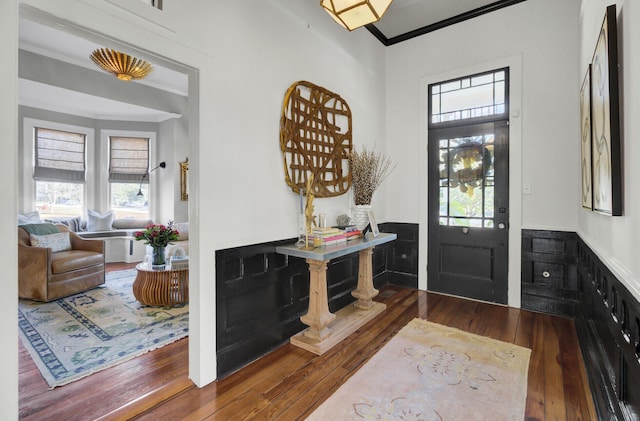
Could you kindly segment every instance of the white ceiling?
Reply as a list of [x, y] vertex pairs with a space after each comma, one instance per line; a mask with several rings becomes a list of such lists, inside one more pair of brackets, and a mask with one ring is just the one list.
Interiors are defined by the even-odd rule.
[[[19, 85], [19, 104], [27, 106], [58, 111], [85, 117], [107, 120], [118, 120], [160, 122], [180, 115], [167, 112], [125, 103], [20, 78]], [[93, 50], [109, 46], [99, 44], [65, 30], [64, 25], [58, 28], [23, 18], [21, 18], [19, 24], [19, 45], [21, 49], [82, 67], [96, 72], [105, 73], [97, 67], [89, 57]], [[186, 97], [188, 93], [188, 76], [144, 57], [153, 65], [154, 69], [149, 76], [142, 80], [119, 83], [138, 83]], [[135, 52], [122, 51], [135, 56]]]
[[[54, 110], [92, 118], [101, 119], [160, 122], [177, 116], [166, 112], [118, 102], [95, 96], [21, 79], [19, 87], [19, 103], [23, 105]], [[382, 36], [374, 34], [384, 43], [389, 40], [396, 43], [392, 38], [405, 36], [412, 31], [423, 32], [434, 29], [443, 22], [448, 22], [467, 13], [479, 10], [490, 10], [498, 4], [509, 5], [523, 0], [394, 0], [381, 20], [370, 27], [374, 27]], [[101, 47], [116, 48], [109, 45], [101, 45], [99, 38], [81, 36], [60, 22], [41, 23], [21, 17], [19, 27], [19, 40], [21, 49], [73, 64], [98, 72], [103, 72], [89, 58], [92, 51]], [[154, 71], [144, 80], [120, 83], [139, 83], [187, 97], [188, 93], [188, 76], [169, 66], [165, 66], [153, 57], [146, 57], [138, 52], [119, 47], [121, 51], [148, 60], [154, 67]]]
[[472, 10], [480, 8], [496, 2], [496, 0], [393, 0], [382, 19], [373, 25], [379, 30], [388, 38], [398, 36], [417, 29], [437, 23]]

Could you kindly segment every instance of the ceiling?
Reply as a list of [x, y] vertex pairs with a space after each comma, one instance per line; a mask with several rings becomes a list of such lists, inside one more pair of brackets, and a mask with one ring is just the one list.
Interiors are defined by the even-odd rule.
[[[382, 43], [387, 46], [395, 44], [523, 1], [517, 0], [393, 0], [382, 19], [374, 24], [367, 25], [366, 29]], [[21, 78], [19, 88], [19, 101], [20, 105], [53, 110], [96, 119], [161, 122], [180, 115], [162, 110], [158, 110], [115, 101], [28, 80]], [[94, 49], [103, 47], [116, 48], [105, 44], [105, 40], [75, 31], [61, 22], [42, 22], [37, 19], [29, 19], [21, 17], [19, 27], [19, 40], [21, 49], [52, 58], [98, 72], [102, 72], [88, 57]], [[153, 57], [140, 56], [138, 52], [122, 51], [151, 61], [155, 69], [148, 77], [142, 80], [128, 83], [138, 83], [186, 97], [188, 93], [188, 76], [178, 68]]]
[[526, 0], [393, 0], [381, 20], [365, 27], [385, 45], [392, 45], [475, 17], [521, 2]]
[[[160, 122], [173, 118], [180, 117], [180, 115], [166, 110], [156, 109], [118, 101], [21, 78], [19, 82], [19, 105], [58, 111], [65, 113], [94, 119], [155, 122]], [[70, 30], [62, 23], [41, 22], [21, 17], [19, 24], [19, 48], [28, 51], [86, 69], [111, 77], [98, 68], [89, 57], [94, 49], [106, 47], [115, 48], [97, 39], [93, 40], [86, 36], [82, 36]], [[149, 76], [142, 80], [126, 83], [137, 83], [185, 97], [188, 95], [188, 75], [161, 63], [161, 60], [141, 56], [134, 52], [121, 49], [121, 51], [146, 59], [152, 63], [154, 69]], [[113, 76], [114, 83], [125, 83], [119, 81]]]

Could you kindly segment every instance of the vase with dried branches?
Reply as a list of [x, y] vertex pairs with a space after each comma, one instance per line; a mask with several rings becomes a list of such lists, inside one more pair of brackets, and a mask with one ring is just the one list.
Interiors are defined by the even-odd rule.
[[391, 159], [383, 153], [369, 150], [364, 145], [360, 151], [354, 150], [349, 156], [349, 162], [352, 179], [352, 185], [355, 208], [353, 212], [353, 217], [355, 225], [360, 229], [364, 228], [368, 221], [368, 212], [371, 208], [371, 202], [373, 195], [387, 176], [395, 169]]

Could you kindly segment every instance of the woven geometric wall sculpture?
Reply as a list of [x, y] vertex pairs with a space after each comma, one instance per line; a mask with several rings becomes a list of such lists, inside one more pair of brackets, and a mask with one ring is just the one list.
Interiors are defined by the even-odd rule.
[[351, 112], [349, 106], [339, 95], [306, 81], [299, 81], [290, 86], [285, 95], [280, 124], [280, 148], [283, 156], [285, 176], [285, 180], [295, 193], [299, 193], [301, 189], [305, 189], [308, 175], [313, 174], [313, 192], [316, 197], [331, 197], [346, 193], [351, 185], [351, 175], [348, 163], [348, 157], [352, 150], [352, 129]]

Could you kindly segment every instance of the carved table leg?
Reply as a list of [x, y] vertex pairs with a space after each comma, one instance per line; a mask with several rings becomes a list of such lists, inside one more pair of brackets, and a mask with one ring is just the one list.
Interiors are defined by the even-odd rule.
[[379, 291], [373, 287], [372, 266], [372, 259], [373, 247], [359, 251], [359, 260], [358, 283], [357, 288], [350, 294], [359, 300], [354, 303], [354, 306], [360, 309], [367, 310], [371, 309], [373, 306], [372, 298], [378, 295]]
[[306, 259], [309, 266], [310, 278], [309, 305], [308, 312], [299, 319], [309, 327], [303, 335], [315, 341], [319, 341], [324, 339], [329, 336], [331, 332], [328, 326], [337, 316], [328, 310], [327, 285], [326, 273], [327, 265], [327, 261], [322, 261]]

